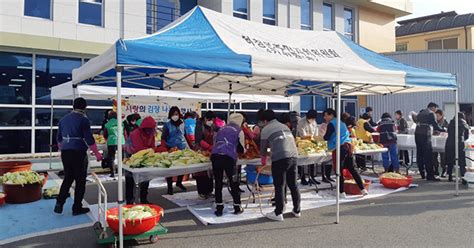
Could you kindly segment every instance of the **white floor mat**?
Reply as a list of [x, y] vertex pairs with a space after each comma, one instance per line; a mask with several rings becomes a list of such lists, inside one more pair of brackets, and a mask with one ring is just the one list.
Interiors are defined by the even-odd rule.
[[[223, 217], [216, 217], [214, 213], [214, 207], [212, 203], [207, 203], [207, 204], [195, 206], [189, 206], [188, 209], [204, 224], [221, 224], [255, 219], [263, 217], [257, 204], [249, 203], [248, 208], [247, 207], [242, 215], [232, 215], [233, 209], [232, 204], [227, 204], [224, 213]], [[335, 196], [335, 191], [325, 190], [319, 192], [319, 194], [314, 191], [310, 192], [301, 193], [301, 210], [313, 209], [331, 205], [335, 205], [336, 201]], [[408, 188], [402, 188], [395, 190], [385, 188], [379, 184], [375, 183], [370, 186], [369, 195], [365, 197], [357, 196], [349, 196], [348, 199], [341, 199], [341, 203], [352, 202], [362, 200], [370, 199], [406, 190]], [[263, 214], [273, 211], [275, 208], [268, 204], [268, 199], [262, 200], [263, 210]], [[288, 195], [288, 203], [286, 206], [286, 212], [291, 212], [292, 208], [292, 204], [290, 195]], [[243, 201], [246, 198], [242, 198]]]

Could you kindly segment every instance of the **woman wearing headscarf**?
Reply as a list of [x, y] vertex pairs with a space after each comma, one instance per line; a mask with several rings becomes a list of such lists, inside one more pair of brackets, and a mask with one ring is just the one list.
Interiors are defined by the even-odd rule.
[[[189, 147], [185, 137], [185, 130], [184, 123], [182, 119], [182, 115], [180, 110], [176, 105], [170, 108], [168, 116], [169, 121], [164, 124], [160, 146], [164, 149], [169, 150], [183, 150]], [[182, 191], [186, 191], [186, 189], [182, 183], [183, 179], [183, 175], [177, 176], [176, 186], [180, 188]], [[173, 194], [173, 186], [172, 188], [173, 178], [171, 177], [166, 178], [168, 187], [168, 194], [171, 195]]]
[[[128, 154], [133, 154], [142, 150], [151, 148], [156, 150], [155, 138], [156, 130], [156, 122], [151, 116], [147, 116], [149, 117], [144, 118], [139, 127], [130, 133], [125, 149]], [[127, 204], [134, 204], [134, 192], [133, 192], [135, 183], [131, 174], [126, 174], [126, 198]], [[148, 203], [147, 197], [149, 184], [149, 181], [145, 181], [140, 184], [140, 202], [144, 204]]]

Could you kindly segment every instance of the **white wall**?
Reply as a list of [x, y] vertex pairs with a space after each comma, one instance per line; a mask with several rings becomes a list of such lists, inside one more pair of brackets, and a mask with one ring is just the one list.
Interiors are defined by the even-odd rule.
[[[24, 34], [77, 40], [104, 43], [113, 43], [119, 36], [119, 0], [113, 0], [104, 1], [104, 22], [102, 27], [78, 23], [78, 0], [53, 0], [53, 12], [52, 20], [26, 16], [23, 15], [24, 11], [24, 0], [0, 0], [0, 32], [8, 32]], [[144, 36], [146, 33], [146, 0], [125, 0], [125, 37], [128, 38]]]

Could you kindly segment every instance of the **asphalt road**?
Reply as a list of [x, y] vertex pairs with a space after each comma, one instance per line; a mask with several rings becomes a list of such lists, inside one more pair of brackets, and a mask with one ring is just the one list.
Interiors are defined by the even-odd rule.
[[[263, 218], [252, 221], [224, 225], [204, 226], [185, 210], [165, 214], [162, 222], [169, 230], [169, 234], [164, 236], [155, 244], [141, 244], [140, 247], [378, 247], [474, 247], [474, 190], [461, 186], [460, 196], [454, 197], [454, 184], [446, 182], [432, 183], [416, 180], [420, 187], [378, 198], [341, 205], [341, 224], [335, 224], [335, 206], [303, 211], [300, 219], [288, 215], [283, 223], [269, 221]], [[96, 243], [96, 237], [91, 227], [71, 231], [32, 238], [9, 244], [3, 247], [99, 247]], [[165, 193], [165, 189], [151, 189], [149, 199], [169, 210], [177, 207], [159, 195]], [[88, 185], [86, 200], [90, 203], [96, 203], [96, 185]], [[116, 195], [116, 184], [106, 183], [110, 197]], [[132, 241], [124, 244], [128, 247], [139, 245], [136, 241]]]

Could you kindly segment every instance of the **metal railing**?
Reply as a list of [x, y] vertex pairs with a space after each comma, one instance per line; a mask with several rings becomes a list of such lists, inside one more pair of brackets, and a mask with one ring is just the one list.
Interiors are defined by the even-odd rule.
[[159, 30], [175, 20], [180, 17], [180, 10], [175, 7], [171, 7], [161, 4], [156, 0], [148, 0], [147, 3], [147, 17], [146, 19], [147, 33], [150, 34], [157, 32]]

